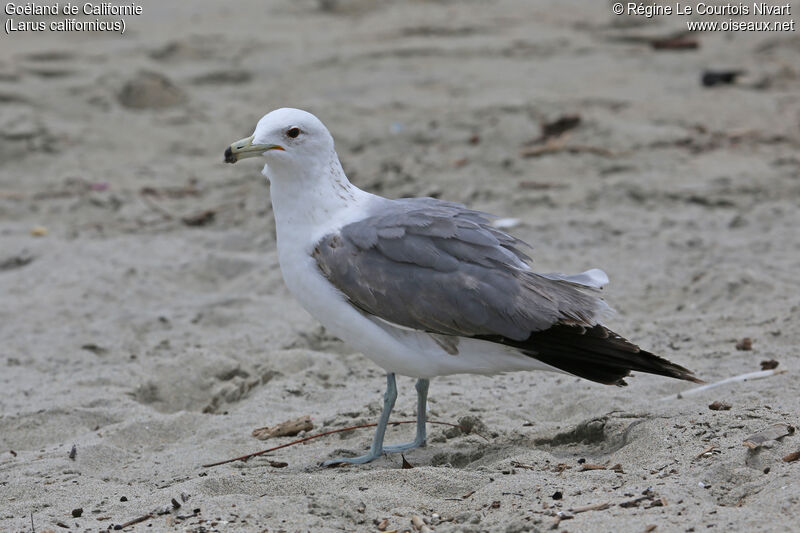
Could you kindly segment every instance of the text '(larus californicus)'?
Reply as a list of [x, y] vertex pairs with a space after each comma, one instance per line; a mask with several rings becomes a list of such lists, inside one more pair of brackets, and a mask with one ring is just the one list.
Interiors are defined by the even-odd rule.
[[[363, 191], [349, 182], [339, 161], [331, 134], [318, 118], [302, 110], [284, 108], [270, 112], [259, 121], [253, 135], [232, 144], [225, 151], [225, 162], [233, 163], [248, 157], [264, 157], [263, 174], [268, 178], [276, 224], [279, 261], [285, 283], [304, 308], [333, 333], [371, 359], [388, 373], [384, 405], [369, 453], [359, 457], [331, 459], [322, 464], [370, 462], [386, 452], [406, 451], [426, 444], [426, 400], [431, 377], [462, 373], [492, 374], [525, 370], [546, 370], [566, 373], [608, 385], [623, 385], [631, 370], [698, 382], [691, 371], [640, 348], [603, 326], [600, 321], [612, 310], [596, 293], [609, 280], [602, 270], [594, 269], [575, 275], [533, 273], [522, 241], [490, 225], [489, 215], [458, 204], [430, 198], [388, 199]], [[397, 396], [395, 373], [416, 378], [418, 398], [416, 438], [407, 444], [383, 445], [385, 431]]]

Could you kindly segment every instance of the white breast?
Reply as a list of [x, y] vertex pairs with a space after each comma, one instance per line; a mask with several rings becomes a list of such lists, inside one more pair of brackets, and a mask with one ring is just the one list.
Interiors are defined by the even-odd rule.
[[408, 347], [353, 307], [346, 299], [321, 273], [315, 261], [307, 251], [291, 245], [279, 246], [279, 259], [285, 283], [298, 302], [332, 333], [371, 359], [385, 370], [406, 375], [415, 375], [415, 363], [409, 360]]

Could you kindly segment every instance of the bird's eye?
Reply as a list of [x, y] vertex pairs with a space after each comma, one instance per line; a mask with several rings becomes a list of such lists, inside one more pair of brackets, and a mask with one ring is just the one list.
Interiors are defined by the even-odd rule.
[[297, 138], [300, 133], [300, 129], [296, 127], [291, 127], [293, 128], [288, 129], [286, 133], [287, 136], [293, 138]]

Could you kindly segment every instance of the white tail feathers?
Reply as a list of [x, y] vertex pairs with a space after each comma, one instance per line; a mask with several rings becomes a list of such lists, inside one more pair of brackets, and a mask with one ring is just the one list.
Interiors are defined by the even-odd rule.
[[553, 273], [539, 274], [548, 279], [565, 281], [590, 288], [600, 289], [605, 285], [609, 283], [609, 279], [607, 275], [604, 271], [594, 268], [578, 274], [572, 275], [567, 275], [559, 273]]

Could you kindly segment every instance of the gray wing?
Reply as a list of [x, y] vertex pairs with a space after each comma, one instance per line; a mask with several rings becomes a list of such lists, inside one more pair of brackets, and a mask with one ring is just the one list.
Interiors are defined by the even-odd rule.
[[595, 325], [599, 314], [609, 308], [602, 300], [578, 289], [572, 281], [552, 279], [530, 272], [525, 261], [530, 260], [520, 249], [525, 244], [490, 225], [485, 213], [469, 210], [458, 204], [424, 198], [387, 201], [377, 214], [343, 227], [339, 232], [325, 236], [315, 247], [313, 255], [322, 273], [360, 310], [395, 324], [433, 333], [466, 336], [498, 335], [515, 340], [525, 340], [533, 332], [545, 330], [556, 324]]

